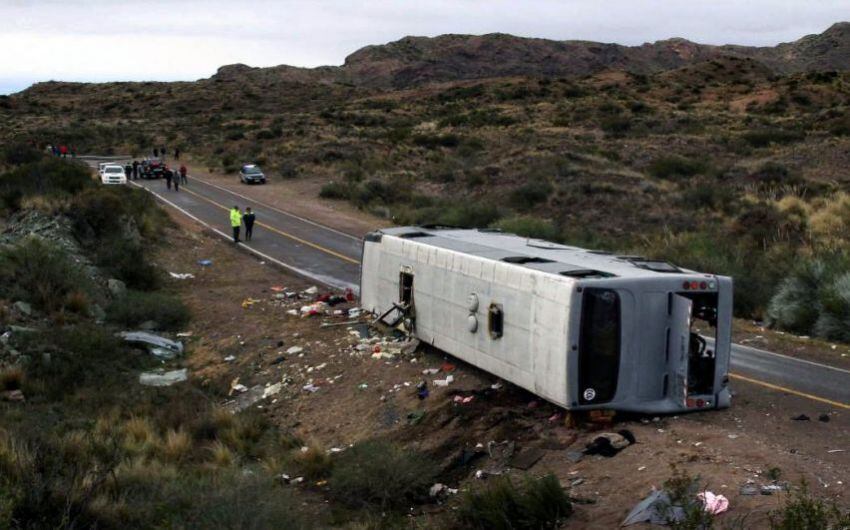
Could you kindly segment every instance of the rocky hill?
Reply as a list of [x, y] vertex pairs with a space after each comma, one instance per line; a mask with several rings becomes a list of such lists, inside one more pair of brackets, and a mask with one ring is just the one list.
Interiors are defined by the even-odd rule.
[[348, 56], [342, 66], [310, 69], [281, 66], [270, 68], [251, 68], [244, 65], [230, 65], [221, 69], [212, 79], [227, 80], [249, 77], [257, 79], [308, 82], [338, 82], [370, 87], [395, 88], [411, 87], [427, 83], [515, 76], [569, 77], [589, 75], [607, 70], [622, 70], [639, 74], [656, 73], [725, 56], [753, 59], [762, 62], [773, 72], [783, 74], [808, 71], [850, 70], [850, 23], [842, 22], [834, 25], [822, 33], [772, 47], [722, 46], [700, 44], [679, 38], [675, 38], [634, 46], [584, 41], [560, 41], [518, 37], [504, 34], [472, 35], [444, 35], [432, 38], [411, 36], [383, 45], [367, 46]]

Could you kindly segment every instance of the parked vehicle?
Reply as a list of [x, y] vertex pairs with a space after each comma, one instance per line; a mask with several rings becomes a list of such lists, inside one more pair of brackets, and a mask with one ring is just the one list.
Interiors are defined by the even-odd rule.
[[731, 346], [732, 278], [696, 272], [636, 256], [619, 256], [488, 230], [400, 227], [369, 233], [364, 241], [361, 275], [361, 305], [394, 325], [403, 323], [417, 338], [567, 409], [606, 409], [652, 413], [666, 413], [729, 407], [731, 399], [728, 374]]
[[266, 184], [266, 177], [260, 168], [255, 164], [247, 164], [242, 166], [239, 176], [241, 182], [246, 184], [258, 182], [262, 184]]
[[155, 159], [148, 159], [143, 161], [140, 167], [140, 177], [144, 179], [157, 179], [162, 177], [165, 169], [165, 165], [161, 160]]
[[126, 184], [127, 182], [125, 171], [123, 166], [111, 164], [100, 165], [100, 170], [99, 174], [102, 184]]

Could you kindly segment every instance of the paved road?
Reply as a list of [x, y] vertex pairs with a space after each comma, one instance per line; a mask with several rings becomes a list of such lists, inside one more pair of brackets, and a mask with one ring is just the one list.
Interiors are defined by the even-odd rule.
[[[165, 203], [217, 231], [224, 237], [229, 237], [230, 229], [227, 210], [234, 205], [253, 207], [261, 221], [255, 229], [254, 241], [242, 244], [246, 249], [304, 276], [333, 287], [358, 290], [361, 243], [359, 238], [272, 207], [242, 195], [235, 183], [232, 189], [190, 176], [188, 185], [179, 192], [168, 192], [162, 180], [145, 181], [141, 180], [134, 183], [152, 192]], [[744, 381], [818, 402], [826, 408], [839, 409], [850, 409], [850, 371], [736, 344], [733, 348], [731, 364], [731, 379]], [[94, 166], [106, 157], [99, 159], [92, 157], [88, 162]]]

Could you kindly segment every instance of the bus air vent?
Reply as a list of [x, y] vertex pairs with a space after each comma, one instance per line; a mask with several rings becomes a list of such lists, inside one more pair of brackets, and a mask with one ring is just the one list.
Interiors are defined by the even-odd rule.
[[610, 273], [596, 270], [584, 269], [577, 269], [575, 270], [563, 271], [559, 273], [561, 275], [576, 278], [588, 279], [603, 278], [608, 278], [615, 277], [615, 275]]
[[538, 257], [526, 256], [509, 256], [501, 259], [503, 261], [508, 263], [519, 264], [542, 263], [554, 263], [554, 261], [547, 259]]
[[683, 270], [667, 262], [643, 259], [632, 259], [628, 260], [637, 267], [656, 272], [667, 273], [679, 273]]
[[433, 235], [425, 232], [410, 232], [399, 235], [400, 239], [401, 238], [409, 239], [427, 237], [433, 237]]

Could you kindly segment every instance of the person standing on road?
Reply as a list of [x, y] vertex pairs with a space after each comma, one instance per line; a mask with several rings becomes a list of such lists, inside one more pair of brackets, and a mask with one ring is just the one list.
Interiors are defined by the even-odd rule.
[[170, 168], [166, 167], [165, 168], [163, 172], [163, 175], [166, 181], [167, 189], [170, 190], [172, 186], [173, 172]]
[[181, 164], [179, 171], [180, 176], [181, 184], [187, 184], [187, 169], [185, 165]]
[[179, 160], [180, 150], [179, 148], [175, 148], [174, 153], [174, 157], [175, 161]]
[[158, 158], [159, 154], [159, 152], [158, 148], [154, 148], [153, 151], [153, 156], [154, 158]]
[[245, 226], [245, 241], [251, 241], [252, 237], [253, 226], [255, 221], [255, 215], [250, 207], [247, 207], [245, 213], [242, 218], [244, 222]]
[[137, 180], [138, 179], [139, 169], [139, 164], [138, 160], [133, 160], [132, 167], [132, 176], [133, 180]]
[[239, 238], [240, 230], [242, 219], [242, 215], [240, 210], [238, 206], [234, 206], [230, 213], [230, 220], [233, 233], [233, 237], [234, 243], [239, 243]]
[[124, 168], [126, 180], [128, 181], [131, 180], [132, 173], [133, 171], [133, 167], [130, 163], [128, 161]]

